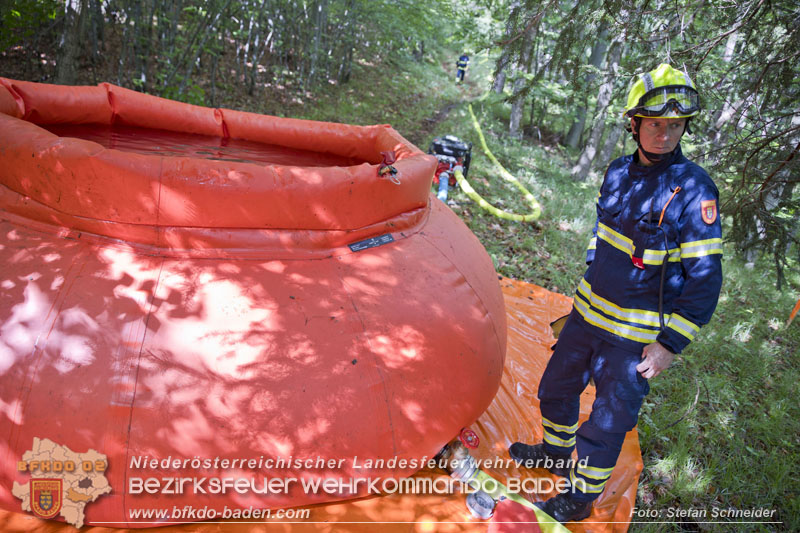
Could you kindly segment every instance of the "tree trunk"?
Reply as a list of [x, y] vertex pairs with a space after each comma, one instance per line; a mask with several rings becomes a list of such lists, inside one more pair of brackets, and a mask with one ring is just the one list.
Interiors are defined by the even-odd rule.
[[617, 71], [623, 47], [621, 34], [615, 38], [608, 51], [606, 74], [598, 92], [597, 102], [595, 110], [595, 118], [589, 138], [576, 164], [571, 171], [571, 175], [574, 180], [583, 181], [586, 177], [593, 161], [594, 161], [601, 138], [605, 128], [605, 119], [613, 92], [614, 81], [617, 76]]
[[[133, 22], [133, 32], [131, 42], [133, 72], [131, 75], [131, 80], [135, 86], [141, 90], [146, 82], [146, 73], [143, 61], [144, 54], [141, 49], [141, 45], [144, 40], [144, 26], [142, 12], [143, 7], [141, 2], [134, 2], [132, 12], [131, 18]], [[138, 72], [138, 82], [136, 75]]]
[[518, 65], [518, 75], [513, 84], [513, 92], [511, 112], [509, 126], [510, 137], [519, 138], [523, 135], [520, 126], [524, 110], [524, 103], [528, 92], [524, 90], [527, 83], [526, 74], [530, 73], [533, 45], [537, 31], [536, 27], [532, 27], [525, 32], [523, 44]]
[[88, 0], [66, 0], [65, 5], [65, 11], [64, 26], [57, 61], [57, 70], [55, 83], [65, 85], [74, 85], [77, 80], [78, 65], [80, 54], [84, 41], [84, 23]]
[[[232, 0], [227, 0], [223, 6], [212, 16], [213, 11], [209, 10], [209, 14], [206, 19], [206, 23], [202, 29], [202, 37], [196, 49], [195, 55], [190, 59], [184, 76], [180, 81], [178, 91], [178, 95], [182, 94], [191, 78], [195, 65], [199, 62], [204, 53], [204, 47], [207, 40], [212, 36], [216, 36], [216, 26], [221, 15], [227, 11]], [[201, 25], [196, 31], [201, 31]]]
[[248, 39], [248, 51], [249, 61], [251, 65], [249, 69], [249, 75], [247, 83], [247, 93], [251, 96], [255, 96], [260, 63], [268, 45], [268, 41], [273, 37], [271, 29], [268, 34], [264, 36], [267, 21], [263, 9], [259, 9], [257, 16], [252, 17], [251, 34]]
[[353, 51], [355, 43], [354, 36], [354, 29], [356, 17], [355, 4], [355, 0], [348, 0], [345, 8], [344, 19], [342, 30], [343, 35], [341, 56], [337, 76], [338, 83], [346, 83], [350, 80]]
[[608, 134], [596, 159], [598, 161], [606, 162], [612, 159], [614, 150], [618, 144], [619, 140], [623, 133], [624, 128], [621, 124], [619, 127], [614, 127]]
[[[585, 126], [586, 114], [586, 109], [585, 105], [580, 105], [577, 109], [575, 115], [575, 119], [568, 133], [564, 144], [569, 147], [574, 149], [578, 146]], [[596, 68], [600, 68], [608, 47], [607, 38], [608, 30], [604, 23], [598, 38], [593, 45], [589, 61], [590, 65]], [[590, 87], [597, 75], [592, 72], [587, 76], [586, 81], [587, 87]]]
[[[492, 89], [497, 94], [502, 94], [506, 80], [506, 70], [512, 59], [512, 47], [509, 43], [503, 47], [503, 51], [496, 64]], [[516, 28], [520, 4], [520, 0], [515, 0], [510, 4], [509, 16], [506, 25], [504, 37], [505, 42], [510, 39]]]
[[91, 41], [92, 45], [91, 54], [92, 74], [94, 84], [100, 83], [97, 76], [97, 67], [100, 57], [100, 44], [103, 40], [104, 32], [104, 19], [99, 0], [92, 0], [89, 6], [89, 26], [91, 33]]
[[248, 94], [252, 96], [255, 82], [251, 80], [255, 73], [255, 70], [248, 66], [248, 62], [253, 66], [253, 62], [251, 59], [251, 50], [253, 46], [253, 36], [255, 29], [256, 21], [256, 17], [251, 15], [249, 18], [247, 35], [244, 46], [242, 48], [242, 62], [243, 66], [244, 82], [248, 89]]
[[124, 66], [126, 65], [126, 57], [129, 52], [129, 24], [124, 24], [122, 34], [120, 45], [119, 57], [117, 63], [117, 73], [116, 84], [119, 86], [123, 86], [123, 73], [125, 70]]
[[414, 45], [413, 54], [414, 60], [417, 62], [421, 62], [424, 56], [424, 50], [425, 46], [424, 43], [424, 39], [418, 42], [418, 46]]
[[210, 107], [218, 107], [216, 101], [216, 80], [218, 61], [218, 56], [214, 54], [212, 61], [211, 71], [210, 76], [210, 88], [211, 92], [210, 97]]
[[[727, 137], [724, 133], [723, 125], [732, 118], [738, 108], [742, 105], [741, 101], [737, 102], [733, 94], [726, 98], [721, 110], [714, 115], [714, 130], [711, 136], [711, 141], [712, 149], [721, 148], [727, 141]], [[728, 64], [732, 60], [738, 36], [738, 32], [733, 32], [728, 38], [723, 56], [723, 61]]]
[[311, 51], [310, 64], [308, 75], [304, 82], [304, 89], [314, 85], [316, 78], [323, 47], [322, 43], [327, 17], [327, 0], [320, 0], [317, 6], [317, 13], [313, 24], [314, 30], [314, 34], [313, 47]]
[[586, 117], [586, 107], [582, 105], [575, 110], [575, 119], [566, 137], [564, 145], [573, 149], [578, 147], [585, 125]]
[[541, 142], [542, 139], [541, 130], [538, 126], [539, 121], [537, 120], [536, 109], [536, 99], [531, 99], [529, 117], [529, 125], [524, 129], [524, 133], [532, 137], [535, 134], [538, 141]]
[[[246, 63], [244, 57], [246, 53], [245, 47], [246, 49], [247, 44], [242, 44], [240, 39], [235, 38], [235, 63], [237, 71], [237, 81], [246, 82], [247, 70]], [[241, 35], [245, 33], [245, 21], [243, 16], [239, 21], [238, 28], [238, 33]], [[249, 7], [246, 3], [245, 7]]]

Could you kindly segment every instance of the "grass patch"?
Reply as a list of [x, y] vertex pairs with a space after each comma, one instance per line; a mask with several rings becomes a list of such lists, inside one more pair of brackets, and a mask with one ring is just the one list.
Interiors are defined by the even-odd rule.
[[[800, 328], [795, 324], [786, 329], [784, 322], [794, 302], [793, 294], [777, 292], [763, 270], [747, 268], [737, 259], [725, 259], [725, 280], [718, 308], [712, 321], [672, 368], [657, 381], [643, 408], [639, 429], [646, 468], [639, 487], [639, 498], [658, 508], [671, 507], [721, 509], [732, 507], [740, 509], [765, 508], [778, 510], [773, 520], [785, 522], [775, 530], [800, 531], [800, 504], [794, 484], [800, 471], [797, 466], [797, 447], [800, 442], [800, 411], [794, 393], [799, 376], [796, 353], [800, 352]], [[696, 407], [678, 424], [668, 427], [694, 398], [699, 389], [700, 395]], [[686, 472], [685, 464], [696, 465], [695, 477], [705, 482], [696, 484]], [[682, 531], [676, 526], [671, 529], [642, 529], [648, 531]], [[741, 530], [754, 531], [767, 527], [750, 525]]]

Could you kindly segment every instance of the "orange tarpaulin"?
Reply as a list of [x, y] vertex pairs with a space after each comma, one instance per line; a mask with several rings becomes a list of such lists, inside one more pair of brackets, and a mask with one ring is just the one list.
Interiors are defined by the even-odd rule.
[[[537, 385], [554, 341], [548, 323], [569, 310], [571, 299], [530, 284], [504, 279], [500, 281], [505, 299], [508, 325], [508, 352], [500, 391], [488, 409], [473, 427], [480, 439], [480, 445], [472, 453], [476, 458], [491, 461], [508, 460], [507, 447], [518, 438], [532, 443], [542, 437], [536, 394]], [[533, 531], [533, 513], [508, 500], [500, 503], [491, 521], [474, 520], [466, 509], [464, 494], [443, 495], [437, 494], [392, 495], [311, 507], [309, 518], [271, 521], [267, 524], [220, 522], [166, 527], [158, 531], [243, 532], [255, 530], [297, 532], [372, 532], [380, 522], [380, 531], [401, 532], [479, 531], [494, 532]], [[622, 532], [627, 530], [635, 501], [637, 484], [642, 465], [637, 433], [634, 429], [627, 435], [620, 458], [604, 492], [594, 506], [593, 514], [583, 522], [568, 524], [567, 528], [574, 532]], [[21, 513], [1, 512], [0, 529], [7, 531], [69, 532], [74, 529], [62, 523], [46, 522]], [[542, 470], [529, 471], [512, 468], [484, 469], [499, 481], [520, 478], [532, 479], [538, 476], [557, 479]], [[591, 385], [581, 398], [581, 421], [587, 417], [593, 400], [593, 389]], [[108, 527], [85, 528], [91, 532], [110, 531]], [[547, 496], [528, 494], [527, 498], [534, 501]], [[444, 475], [423, 470], [418, 476]]]

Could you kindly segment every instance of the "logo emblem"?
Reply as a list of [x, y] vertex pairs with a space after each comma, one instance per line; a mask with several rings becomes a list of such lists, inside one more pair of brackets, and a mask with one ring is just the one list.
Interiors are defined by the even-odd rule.
[[31, 508], [36, 516], [47, 519], [51, 518], [57, 515], [61, 509], [62, 505], [62, 479], [30, 479]]
[[707, 200], [701, 202], [701, 212], [703, 221], [707, 224], [712, 224], [716, 221], [717, 217], [717, 207], [716, 200]]

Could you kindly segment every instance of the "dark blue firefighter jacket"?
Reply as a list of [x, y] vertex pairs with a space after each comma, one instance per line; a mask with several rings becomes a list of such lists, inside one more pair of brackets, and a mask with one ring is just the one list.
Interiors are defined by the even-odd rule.
[[[679, 353], [691, 342], [701, 326], [709, 321], [716, 306], [722, 282], [721, 260], [722, 254], [721, 228], [718, 212], [718, 190], [706, 172], [683, 156], [679, 145], [670, 157], [660, 163], [647, 167], [637, 164], [638, 156], [628, 155], [613, 161], [607, 170], [597, 201], [597, 219], [587, 254], [588, 268], [578, 287], [574, 302], [575, 309], [598, 335], [617, 345], [640, 349], [656, 340], [675, 353]], [[669, 251], [663, 295], [663, 318], [666, 327], [661, 331], [658, 308], [662, 263], [667, 255], [665, 249]]]

